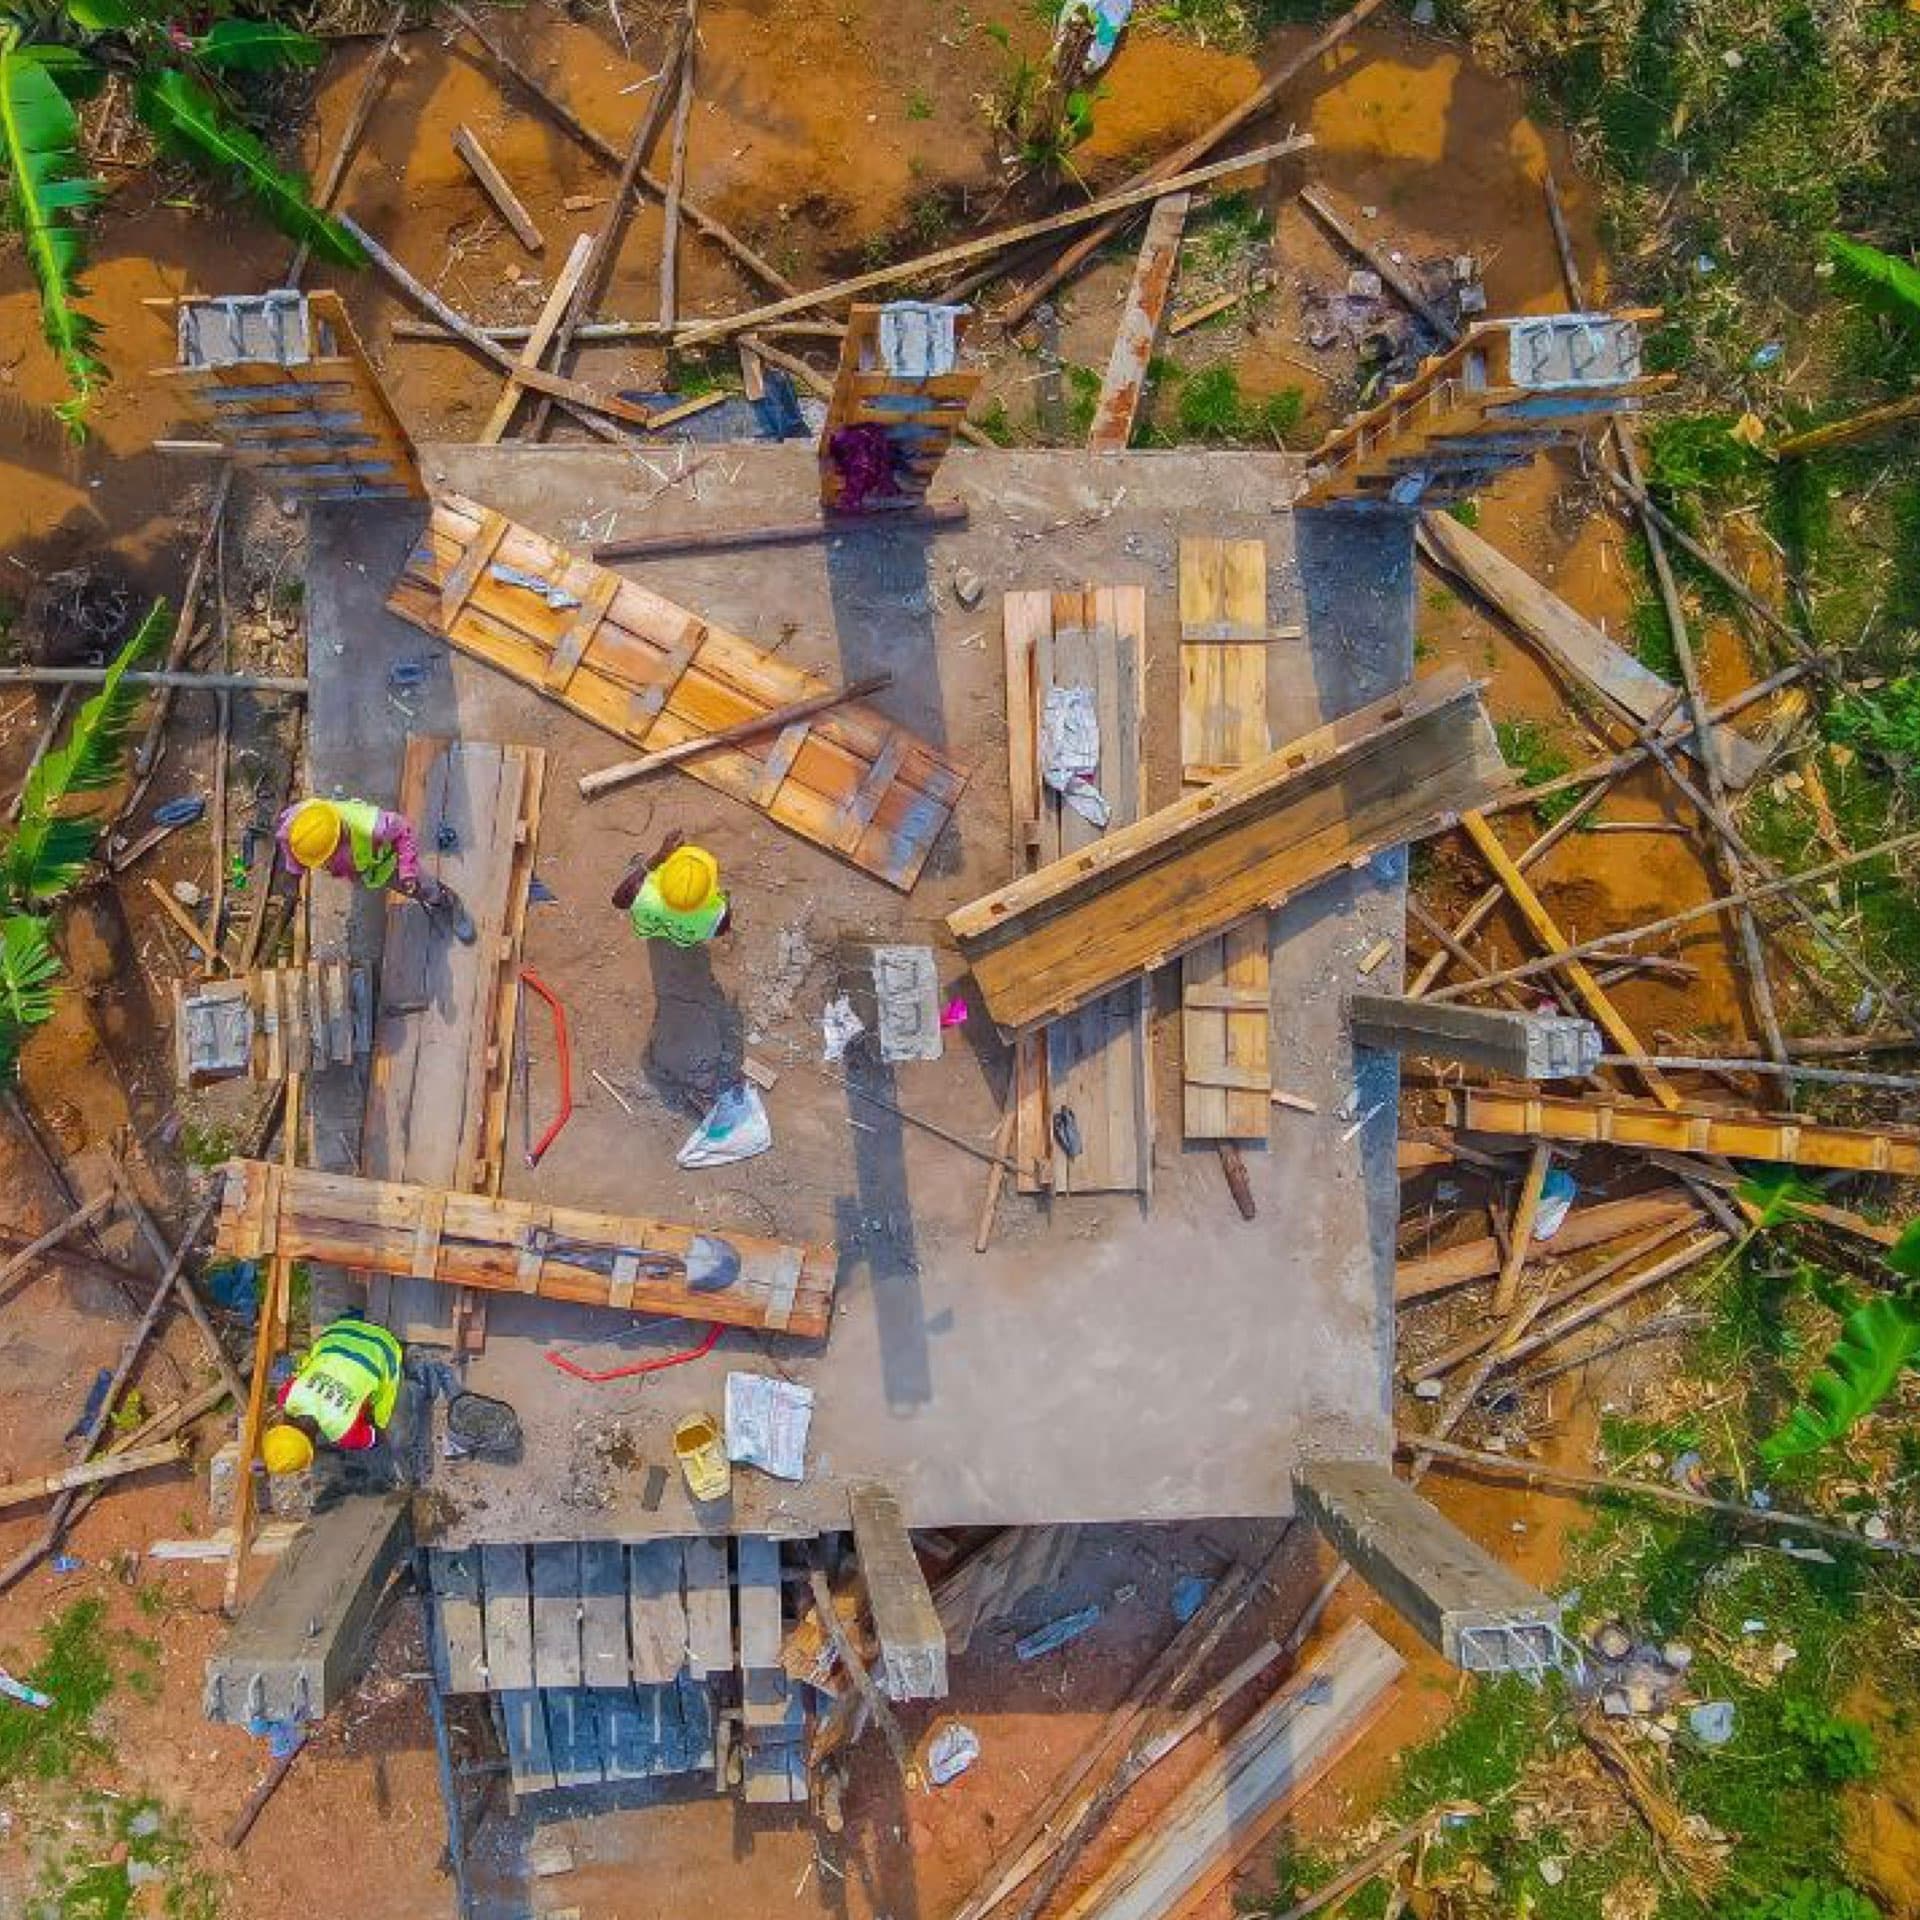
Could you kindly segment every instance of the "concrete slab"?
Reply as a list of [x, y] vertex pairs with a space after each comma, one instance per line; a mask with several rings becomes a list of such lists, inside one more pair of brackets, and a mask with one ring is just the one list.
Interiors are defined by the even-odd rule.
[[[870, 1478], [892, 1486], [912, 1527], [1289, 1513], [1291, 1468], [1306, 1451], [1384, 1458], [1388, 1449], [1396, 1064], [1352, 1051], [1342, 1014], [1361, 956], [1402, 929], [1403, 857], [1330, 881], [1273, 918], [1275, 1085], [1318, 1101], [1317, 1115], [1277, 1109], [1269, 1148], [1246, 1153], [1260, 1219], [1238, 1219], [1211, 1148], [1190, 1150], [1163, 1125], [1151, 1215], [1132, 1196], [1004, 1201], [992, 1250], [971, 1252], [985, 1168], [820, 1074], [818, 1019], [844, 938], [933, 945], [946, 997], [965, 983], [942, 916], [1008, 875], [999, 595], [1011, 589], [1133, 582], [1148, 588], [1148, 774], [1154, 805], [1177, 792], [1175, 549], [1182, 533], [1264, 538], [1274, 626], [1305, 624], [1311, 672], [1275, 664], [1272, 729], [1281, 740], [1402, 684], [1412, 670], [1413, 560], [1405, 526], [1290, 510], [1301, 463], [1278, 455], [965, 451], [944, 467], [942, 491], [972, 505], [966, 528], [847, 537], [810, 548], [669, 558], [629, 570], [680, 602], [838, 678], [892, 670], [877, 706], [949, 747], [974, 770], [954, 825], [906, 899], [694, 783], [669, 775], [586, 806], [574, 779], [625, 754], [613, 739], [385, 613], [382, 602], [419, 520], [411, 511], [315, 514], [310, 567], [312, 759], [320, 789], [390, 798], [407, 732], [438, 729], [546, 747], [550, 774], [536, 872], [558, 899], [531, 909], [525, 955], [568, 1005], [577, 1111], [536, 1172], [509, 1151], [508, 1194], [837, 1241], [842, 1263], [834, 1333], [820, 1349], [731, 1333], [701, 1362], [597, 1386], [564, 1375], [541, 1357], [554, 1342], [601, 1370], [690, 1346], [701, 1329], [502, 1298], [468, 1384], [512, 1402], [527, 1433], [522, 1464], [435, 1463], [440, 1543], [844, 1529], [849, 1486]], [[580, 547], [622, 534], [800, 518], [817, 484], [809, 448], [741, 446], [672, 454], [437, 445], [424, 452], [427, 475]], [[678, 1474], [649, 1508], [644, 1463], [669, 1462], [675, 1421], [720, 1406], [725, 1371], [771, 1363], [816, 1390], [807, 1481], [793, 1486], [740, 1470], [727, 1514], [696, 1514]], [[700, 953], [641, 946], [606, 899], [626, 862], [677, 826], [715, 851], [736, 906], [737, 931]], [[936, 1062], [857, 1068], [859, 1083], [986, 1146], [997, 1124], [1009, 1060], [978, 1008]], [[776, 1148], [734, 1169], [681, 1173], [672, 1155], [747, 1047], [781, 1073], [768, 1098]], [[343, 1074], [315, 1086], [315, 1158], [352, 1166], [359, 1113]], [[1163, 973], [1154, 994], [1158, 1108], [1177, 1115], [1177, 978]], [[326, 905], [357, 958], [377, 958], [377, 916], [330, 888]], [[551, 1039], [532, 1022], [535, 1131], [555, 1099]], [[951, 590], [959, 565], [986, 581], [989, 598], [968, 612]], [[416, 690], [390, 683], [401, 660], [425, 667]], [[1397, 957], [1366, 982], [1395, 990]]]

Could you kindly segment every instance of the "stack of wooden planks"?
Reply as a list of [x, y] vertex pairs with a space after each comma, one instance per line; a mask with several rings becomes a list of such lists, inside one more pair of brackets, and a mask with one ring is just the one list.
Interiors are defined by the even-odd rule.
[[973, 970], [989, 1014], [1009, 1034], [1055, 1019], [1131, 978], [1146, 974], [1239, 922], [1382, 850], [1427, 836], [1502, 792], [1509, 778], [1472, 679], [1449, 668], [1295, 741], [1240, 771], [950, 914], [948, 924]]
[[[442, 494], [388, 601], [389, 608], [636, 747], [654, 752], [831, 692], [827, 682], [468, 499]], [[911, 889], [966, 784], [966, 774], [932, 746], [861, 704], [812, 713], [771, 735], [686, 762], [686, 773], [903, 891]]]
[[[388, 897], [378, 1008], [359, 1165], [367, 1176], [465, 1192], [498, 1193], [502, 1184], [510, 1077], [518, 1012], [518, 972], [541, 809], [545, 758], [538, 748], [416, 735], [408, 739], [397, 806], [419, 829], [423, 870], [458, 892], [475, 922], [478, 939], [467, 946], [432, 928], [420, 906], [395, 894]], [[451, 1301], [440, 1288], [378, 1280], [370, 1297], [374, 1316], [407, 1338], [448, 1338], [463, 1352], [484, 1342], [484, 1296], [464, 1293]]]
[[[1103, 834], [1040, 779], [1040, 723], [1048, 689], [1084, 686], [1093, 692], [1100, 737], [1098, 784], [1117, 827], [1138, 820], [1146, 809], [1146, 781], [1142, 737], [1146, 610], [1144, 589], [1087, 587], [1074, 593], [1020, 592], [1005, 596], [1003, 622], [1008, 698], [1009, 775], [1015, 870], [1021, 874], [1099, 843]], [[1154, 1118], [1148, 994], [1143, 982], [1133, 981], [1016, 1042], [1013, 1097], [1016, 1185], [1021, 1192], [1084, 1193], [1125, 1189], [1151, 1194]], [[1055, 1136], [1054, 1115], [1070, 1110], [1081, 1149], [1070, 1155]]]
[[[880, 343], [882, 305], [856, 303], [850, 308], [839, 365], [820, 439], [821, 500], [828, 512], [846, 510], [844, 478], [829, 451], [834, 434], [849, 427], [879, 426], [895, 449], [894, 493], [867, 495], [860, 511], [895, 511], [918, 507], [961, 426], [985, 374], [956, 368], [916, 377], [887, 370]], [[963, 340], [971, 315], [964, 311], [954, 315], [956, 353]]]
[[[507, 1292], [821, 1339], [829, 1330], [837, 1263], [832, 1247], [792, 1245], [736, 1233], [715, 1234], [646, 1217], [616, 1216], [237, 1159], [227, 1165], [216, 1243], [224, 1258], [259, 1259], [272, 1255], [326, 1262], [427, 1282]], [[716, 1289], [691, 1284], [683, 1271], [655, 1271], [656, 1262], [685, 1263], [697, 1240], [722, 1242], [738, 1260], [738, 1276]]]
[[238, 978], [205, 982], [190, 992], [178, 981], [174, 986], [176, 1069], [181, 1086], [197, 1087], [244, 1075], [273, 1083], [296, 1071], [319, 1071], [365, 1058], [372, 1042], [372, 1002], [366, 971], [343, 960], [320, 960], [301, 967], [261, 968]]
[[[1180, 745], [1183, 786], [1205, 785], [1262, 758], [1271, 750], [1268, 710], [1267, 565], [1261, 540], [1182, 539], [1179, 551], [1180, 669]], [[1271, 1118], [1269, 916], [1263, 909], [1192, 948], [1181, 961], [1181, 1048], [1184, 1135], [1190, 1140], [1266, 1140]]]

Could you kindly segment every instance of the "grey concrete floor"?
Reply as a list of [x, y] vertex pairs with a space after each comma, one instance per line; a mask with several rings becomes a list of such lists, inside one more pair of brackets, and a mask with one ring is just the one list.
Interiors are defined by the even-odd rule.
[[[847, 1482], [871, 1476], [895, 1487], [912, 1526], [1286, 1514], [1291, 1463], [1305, 1453], [1383, 1456], [1388, 1446], [1396, 1076], [1391, 1061], [1353, 1053], [1340, 1012], [1360, 959], [1384, 936], [1396, 953], [1367, 983], [1390, 992], [1399, 978], [1404, 856], [1326, 882], [1274, 917], [1275, 1084], [1317, 1101], [1317, 1115], [1276, 1108], [1269, 1147], [1246, 1154], [1260, 1218], [1240, 1221], [1212, 1151], [1179, 1138], [1177, 978], [1156, 977], [1157, 1191], [1149, 1213], [1131, 1195], [1044, 1203], [1008, 1193], [990, 1253], [971, 1251], [985, 1167], [834, 1084], [820, 1070], [819, 1020], [843, 935], [930, 943], [949, 992], [966, 985], [943, 915], [1007, 878], [1006, 751], [998, 597], [1009, 589], [1137, 582], [1148, 587], [1147, 745], [1153, 805], [1177, 792], [1176, 550], [1180, 535], [1261, 536], [1268, 545], [1271, 619], [1306, 626], [1305, 642], [1273, 648], [1274, 733], [1283, 738], [1401, 685], [1412, 671], [1413, 579], [1406, 529], [1290, 509], [1300, 463], [1279, 455], [961, 451], [944, 468], [935, 494], [971, 503], [965, 529], [648, 563], [642, 577], [670, 598], [837, 679], [890, 668], [896, 684], [876, 702], [972, 767], [972, 783], [915, 892], [905, 897], [687, 778], [670, 775], [589, 807], [574, 792], [577, 775], [626, 756], [622, 744], [384, 610], [383, 599], [423, 515], [384, 508], [316, 514], [309, 574], [315, 787], [390, 799], [410, 730], [539, 743], [550, 758], [536, 875], [554, 897], [531, 908], [525, 956], [568, 1005], [577, 1110], [539, 1169], [526, 1169], [511, 1120], [509, 1194], [837, 1243], [840, 1282], [832, 1337], [818, 1345], [729, 1332], [709, 1358], [641, 1379], [590, 1386], [546, 1363], [550, 1344], [602, 1369], [685, 1348], [703, 1329], [496, 1295], [469, 1383], [516, 1406], [529, 1436], [520, 1467], [440, 1463], [433, 1508], [450, 1542], [845, 1527]], [[674, 452], [432, 445], [423, 451], [428, 476], [582, 549], [620, 533], [794, 520], [812, 511], [816, 470], [808, 446], [711, 447], [682, 479]], [[816, 1392], [807, 1481], [793, 1486], [741, 1471], [730, 1516], [696, 1517], [675, 1474], [655, 1510], [644, 1506], [645, 1462], [671, 1462], [671, 1427], [688, 1410], [719, 1410], [726, 1371], [779, 1371]], [[716, 852], [740, 922], [728, 940], [692, 956], [640, 944], [606, 899], [627, 860], [677, 825]], [[877, 1091], [986, 1146], [999, 1118], [1009, 1059], [977, 1005], [939, 1062], [860, 1070]], [[769, 1095], [774, 1151], [728, 1169], [683, 1174], [672, 1155], [746, 1048], [782, 1072]], [[315, 1088], [315, 1158], [352, 1166], [359, 1092], [344, 1075]], [[371, 952], [379, 918], [335, 889], [316, 934]], [[552, 1040], [539, 1008], [531, 1013], [535, 1131], [553, 1103]], [[984, 579], [988, 597], [970, 613], [951, 586], [959, 565]], [[428, 666], [416, 692], [389, 686], [399, 660]]]

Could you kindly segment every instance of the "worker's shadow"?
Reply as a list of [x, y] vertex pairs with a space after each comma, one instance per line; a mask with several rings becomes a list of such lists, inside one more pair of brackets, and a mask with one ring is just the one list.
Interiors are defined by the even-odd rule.
[[666, 1102], [703, 1113], [720, 1092], [740, 1081], [744, 1055], [744, 1021], [734, 1001], [721, 986], [713, 970], [711, 945], [683, 949], [663, 939], [645, 941], [654, 996], [654, 1015], [641, 1066], [650, 1085]]

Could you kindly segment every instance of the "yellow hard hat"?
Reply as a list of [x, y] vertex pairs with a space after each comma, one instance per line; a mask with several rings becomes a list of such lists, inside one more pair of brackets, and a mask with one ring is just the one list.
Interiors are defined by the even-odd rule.
[[300, 1472], [313, 1464], [314, 1447], [307, 1435], [296, 1426], [282, 1423], [270, 1428], [264, 1437], [262, 1445], [262, 1460], [269, 1474], [278, 1476]]
[[321, 798], [309, 798], [301, 802], [295, 810], [289, 826], [288, 842], [295, 859], [308, 869], [320, 867], [332, 856], [339, 842], [342, 830], [340, 816], [333, 804]]
[[719, 873], [717, 863], [711, 854], [697, 846], [683, 845], [670, 854], [658, 870], [657, 881], [661, 898], [676, 912], [696, 912], [708, 905], [718, 892]]

